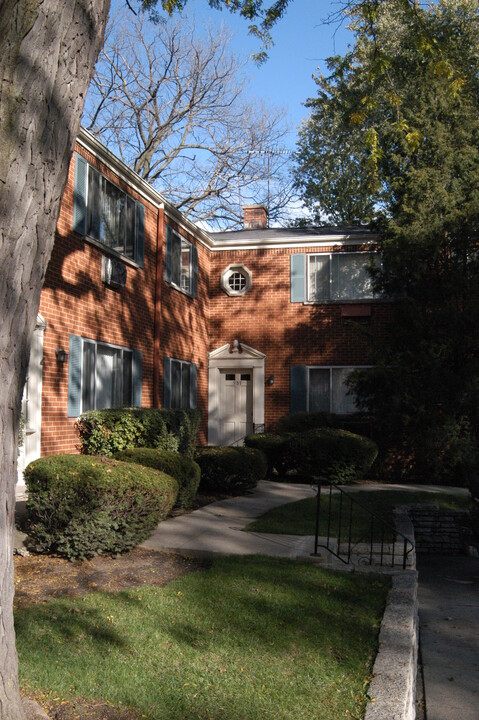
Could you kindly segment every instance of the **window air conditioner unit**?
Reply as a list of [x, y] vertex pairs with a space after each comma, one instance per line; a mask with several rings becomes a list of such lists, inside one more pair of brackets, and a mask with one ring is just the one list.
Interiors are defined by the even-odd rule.
[[102, 281], [107, 285], [113, 287], [124, 287], [126, 283], [127, 273], [126, 266], [121, 261], [104, 256], [102, 258]]

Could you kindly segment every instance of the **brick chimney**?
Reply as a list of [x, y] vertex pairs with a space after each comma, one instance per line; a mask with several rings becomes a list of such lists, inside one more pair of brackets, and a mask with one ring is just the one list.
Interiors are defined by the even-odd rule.
[[268, 226], [268, 215], [266, 207], [261, 204], [255, 204], [253, 205], [243, 206], [244, 218], [244, 230], [259, 229], [266, 229]]

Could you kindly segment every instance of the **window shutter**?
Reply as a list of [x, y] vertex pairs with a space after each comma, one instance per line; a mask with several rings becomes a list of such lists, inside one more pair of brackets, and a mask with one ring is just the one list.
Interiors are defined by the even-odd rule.
[[291, 255], [291, 302], [305, 302], [306, 298], [306, 255], [302, 253], [300, 254], [295, 254]]
[[195, 363], [191, 363], [190, 368], [190, 389], [189, 408], [193, 409], [197, 407], [197, 366]]
[[198, 251], [196, 246], [192, 245], [191, 250], [192, 275], [191, 290], [193, 298], [196, 298], [198, 294]]
[[165, 279], [167, 282], [171, 282], [172, 272], [172, 229], [168, 224], [166, 227], [165, 256]]
[[82, 386], [81, 382], [82, 364], [82, 338], [74, 335], [70, 335], [69, 348], [69, 370], [68, 393], [68, 417], [78, 417], [81, 412], [81, 394]]
[[297, 365], [293, 365], [290, 369], [290, 413], [304, 412], [307, 411], [307, 376], [308, 370], [307, 366]]
[[88, 162], [76, 152], [75, 157], [75, 179], [73, 203], [73, 230], [81, 235], [86, 235], [86, 224], [87, 214], [86, 209]]
[[136, 206], [136, 234], [135, 257], [134, 256], [135, 261], [140, 267], [144, 267], [144, 246], [145, 224], [145, 208], [143, 204], [137, 201]]
[[133, 407], [142, 407], [142, 351], [138, 350], [133, 350], [132, 359], [132, 403]]
[[164, 388], [163, 397], [163, 407], [168, 409], [171, 405], [171, 360], [168, 356], [164, 356], [164, 368], [163, 366], [164, 373], [163, 384]]

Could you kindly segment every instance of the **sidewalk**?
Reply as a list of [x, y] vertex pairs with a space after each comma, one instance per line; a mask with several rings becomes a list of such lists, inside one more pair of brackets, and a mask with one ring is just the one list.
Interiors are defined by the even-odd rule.
[[272, 556], [293, 558], [310, 556], [314, 548], [314, 539], [309, 537], [243, 532], [243, 528], [252, 520], [274, 507], [316, 495], [315, 491], [310, 485], [277, 483], [263, 480], [251, 495], [223, 500], [211, 504], [192, 513], [169, 519], [160, 523], [153, 535], [141, 546], [153, 550], [167, 550], [197, 555], [226, 554], [263, 554]]
[[456, 557], [429, 557], [418, 560], [419, 578], [419, 625], [425, 692], [426, 720], [479, 720], [479, 558], [461, 556]]

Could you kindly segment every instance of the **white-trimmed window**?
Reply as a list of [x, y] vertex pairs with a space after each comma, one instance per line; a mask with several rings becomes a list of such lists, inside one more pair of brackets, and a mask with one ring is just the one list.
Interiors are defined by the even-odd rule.
[[94, 168], [81, 156], [77, 154], [75, 165], [75, 179], [73, 228], [78, 233], [92, 238], [107, 248], [143, 266], [144, 257], [144, 233], [145, 207], [122, 190]]
[[291, 366], [291, 412], [323, 412], [328, 414], [347, 415], [357, 412], [354, 394], [350, 392], [346, 382], [352, 371], [359, 368], [363, 369], [368, 366], [298, 366]]
[[195, 363], [176, 359], [164, 356], [164, 393], [163, 406], [169, 408], [176, 408], [189, 409], [196, 408], [197, 400], [197, 367]]
[[296, 254], [291, 256], [291, 302], [341, 302], [371, 300], [375, 297], [373, 290], [369, 267], [379, 264], [380, 260], [379, 254], [375, 252], [363, 251], [365, 252], [349, 252], [306, 254]]
[[197, 248], [169, 226], [167, 226], [166, 233], [165, 272], [165, 280], [170, 284], [180, 290], [194, 297], [197, 297], [198, 269], [198, 257]]
[[241, 264], [232, 264], [225, 269], [221, 275], [220, 286], [229, 296], [241, 296], [248, 292], [252, 285], [252, 273], [247, 267]]
[[109, 344], [71, 335], [70, 340], [69, 365], [69, 416], [76, 416], [89, 410], [134, 406], [141, 406], [142, 362], [142, 351]]

